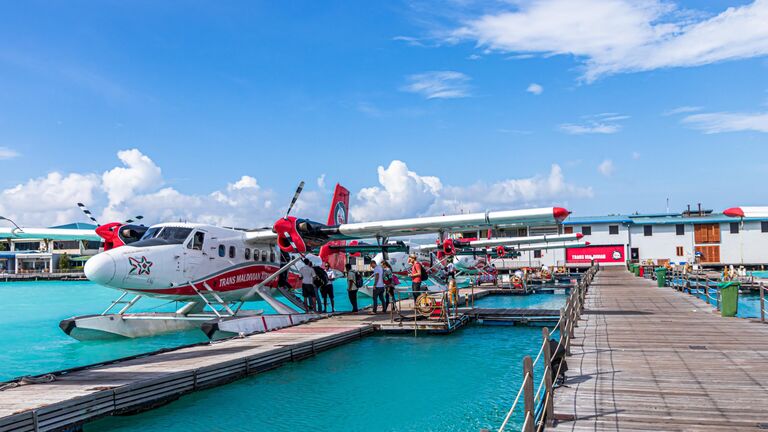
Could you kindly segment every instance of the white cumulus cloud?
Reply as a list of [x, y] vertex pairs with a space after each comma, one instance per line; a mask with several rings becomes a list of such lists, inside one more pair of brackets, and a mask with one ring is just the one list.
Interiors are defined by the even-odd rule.
[[423, 176], [410, 170], [404, 162], [396, 160], [391, 162], [388, 168], [379, 167], [379, 185], [362, 189], [357, 196], [357, 201], [351, 209], [354, 220], [359, 221], [420, 216], [482, 211], [489, 209], [517, 208], [565, 203], [568, 199], [589, 198], [593, 196], [592, 188], [574, 185], [566, 181], [561, 166], [553, 164], [549, 173], [526, 178], [508, 179], [492, 183], [478, 182], [469, 186], [445, 185], [439, 177]]
[[431, 72], [409, 75], [406, 79], [408, 83], [401, 90], [421, 95], [428, 99], [445, 99], [462, 98], [470, 96], [470, 91], [468, 83], [470, 81], [470, 77], [460, 72], [452, 71], [431, 71]]
[[723, 61], [768, 55], [768, 0], [757, 0], [747, 5], [730, 7], [712, 17], [697, 11], [685, 10], [666, 0], [532, 0], [525, 2], [513, 2], [503, 10], [466, 20], [464, 24], [449, 36], [450, 40], [462, 39], [475, 41], [486, 50], [517, 54], [558, 55], [570, 55], [581, 61], [584, 67], [584, 77], [588, 82], [607, 75], [672, 67], [691, 67]]
[[531, 83], [527, 88], [526, 91], [535, 95], [540, 95], [543, 91], [543, 87], [539, 84], [535, 83]]
[[603, 175], [607, 177], [607, 176], [611, 176], [615, 170], [614, 164], [612, 160], [606, 158], [603, 162], [598, 165], [598, 171]]

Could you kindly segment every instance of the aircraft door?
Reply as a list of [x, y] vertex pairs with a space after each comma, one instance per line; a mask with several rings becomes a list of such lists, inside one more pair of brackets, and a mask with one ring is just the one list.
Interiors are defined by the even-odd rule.
[[200, 267], [207, 261], [207, 254], [204, 249], [205, 237], [205, 231], [195, 231], [186, 246], [184, 254], [184, 277], [191, 281], [198, 278], [201, 273], [202, 273]]

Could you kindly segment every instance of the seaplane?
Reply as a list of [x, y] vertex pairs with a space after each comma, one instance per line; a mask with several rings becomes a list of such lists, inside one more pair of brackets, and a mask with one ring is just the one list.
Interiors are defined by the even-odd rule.
[[[409, 254], [415, 254], [420, 262], [430, 270], [430, 274], [438, 275], [430, 287], [433, 290], [445, 289], [439, 275], [446, 264], [446, 260], [450, 257], [459, 276], [458, 283], [464, 283], [467, 276], [486, 273], [492, 258], [514, 257], [522, 251], [571, 247], [579, 247], [583, 234], [579, 233], [517, 237], [501, 237], [491, 238], [489, 230], [489, 237], [485, 239], [471, 238], [452, 238], [438, 239], [434, 244], [420, 245], [413, 245], [406, 251], [398, 251], [387, 253], [382, 252], [374, 256], [373, 260], [379, 264], [386, 259], [395, 274], [402, 276], [408, 275], [412, 269], [407, 259]], [[371, 296], [372, 290], [364, 288], [360, 292]]]
[[[351, 240], [376, 239], [377, 244], [386, 244], [390, 238], [455, 230], [560, 223], [570, 212], [560, 207], [496, 211], [448, 216], [428, 217], [356, 223], [347, 223], [349, 191], [337, 184], [327, 224], [290, 215], [303, 188], [303, 181], [297, 189], [285, 215], [268, 228], [244, 230], [192, 223], [162, 223], [149, 226], [140, 240], [99, 253], [86, 262], [84, 270], [89, 280], [122, 293], [103, 313], [65, 319], [59, 325], [66, 334], [81, 340], [118, 336], [139, 337], [198, 327], [210, 338], [268, 331], [314, 319], [320, 315], [304, 310], [301, 300], [291, 291], [300, 284], [296, 265], [308, 254], [317, 248], [323, 260], [335, 259], [337, 265], [347, 258], [340, 251], [331, 249]], [[127, 313], [143, 296], [184, 302], [175, 313]], [[276, 311], [275, 315], [243, 309], [244, 302], [263, 299]], [[276, 297], [279, 293], [290, 305]]]

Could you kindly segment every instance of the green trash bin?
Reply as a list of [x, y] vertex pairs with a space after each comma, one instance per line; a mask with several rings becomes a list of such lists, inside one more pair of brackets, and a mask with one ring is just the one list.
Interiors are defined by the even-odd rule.
[[667, 269], [663, 267], [659, 267], [655, 269], [655, 271], [657, 282], [657, 286], [660, 287], [665, 287], [666, 283], [666, 277]]
[[738, 294], [741, 283], [737, 281], [722, 282], [718, 285], [721, 295], [720, 308], [722, 317], [735, 317], [738, 311]]
[[640, 265], [636, 264], [634, 265], [633, 266], [633, 272], [635, 276], [639, 277], [640, 275]]

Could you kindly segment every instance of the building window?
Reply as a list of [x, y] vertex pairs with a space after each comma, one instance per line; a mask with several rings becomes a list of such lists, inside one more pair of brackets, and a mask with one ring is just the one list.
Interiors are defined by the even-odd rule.
[[565, 227], [564, 228], [564, 233], [567, 234], [572, 234], [573, 232], [573, 226], [567, 226]]
[[684, 250], [683, 246], [677, 246], [676, 249], [676, 254], [679, 258], [680, 257], [684, 256]]
[[542, 256], [542, 251], [540, 250], [534, 250], [534, 258], [541, 258]]
[[739, 232], [739, 223], [737, 222], [734, 222], [730, 223], [730, 233], [733, 234], [738, 234]]
[[617, 225], [609, 225], [609, 235], [618, 235], [619, 233], [619, 226]]
[[761, 232], [765, 233], [768, 232], [768, 222], [766, 221], [762, 221], [761, 224]]
[[591, 226], [582, 226], [581, 231], [583, 235], [591, 235]]
[[235, 255], [236, 251], [234, 246], [230, 246], [229, 249], [229, 257], [231, 258], [235, 258]]
[[644, 236], [652, 236], [653, 232], [652, 225], [645, 225], [644, 228]]
[[677, 224], [676, 227], [676, 235], [684, 235], [685, 233], [685, 228], [683, 224]]
[[244, 251], [244, 256], [245, 260], [250, 260], [251, 256], [251, 252], [250, 248], [245, 248]]
[[221, 257], [225, 257], [225, 246], [223, 245], [219, 245], [218, 248], [218, 255]]

